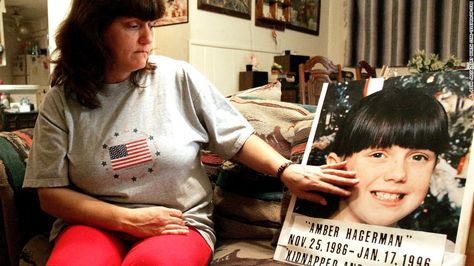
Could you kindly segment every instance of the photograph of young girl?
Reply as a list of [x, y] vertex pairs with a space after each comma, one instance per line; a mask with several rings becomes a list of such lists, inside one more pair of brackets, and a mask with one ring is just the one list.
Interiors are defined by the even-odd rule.
[[317, 164], [332, 164], [346, 161], [346, 170], [356, 172], [356, 178], [360, 180], [352, 189], [350, 197], [341, 197], [325, 194], [326, 205], [319, 205], [298, 199], [294, 208], [294, 212], [314, 217], [367, 224], [446, 234], [448, 239], [445, 251], [453, 251], [456, 240], [466, 178], [466, 171], [473, 128], [473, 113], [472, 100], [464, 94], [464, 87], [457, 84], [459, 75], [445, 74], [443, 82], [453, 83], [457, 86], [446, 86], [432, 82], [427, 85], [426, 80], [430, 81], [430, 77], [426, 75], [412, 78], [417, 80], [404, 80], [385, 82], [383, 89], [365, 97], [363, 93], [363, 85], [347, 86], [332, 89], [328, 102], [337, 100], [337, 104], [325, 102], [324, 119], [320, 134], [333, 141], [323, 150], [317, 151], [318, 155], [313, 155]]

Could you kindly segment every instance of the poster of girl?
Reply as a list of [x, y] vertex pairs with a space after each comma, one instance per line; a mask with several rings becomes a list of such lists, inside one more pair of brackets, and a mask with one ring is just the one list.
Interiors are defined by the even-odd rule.
[[385, 81], [383, 89], [368, 96], [364, 95], [364, 84], [334, 85], [328, 89], [328, 94], [318, 128], [320, 132], [315, 142], [323, 138], [331, 140], [327, 148], [317, 151], [325, 156], [318, 155], [320, 161], [307, 163], [330, 164], [346, 161], [346, 170], [356, 172], [356, 177], [360, 182], [351, 189], [351, 195], [347, 197], [340, 197], [324, 194], [325, 204], [319, 205], [298, 199], [294, 207], [294, 212], [308, 216], [340, 221], [392, 227], [443, 234], [447, 236], [446, 252], [464, 252], [461, 243], [466, 241], [468, 232], [462, 225], [469, 221], [469, 215], [472, 211], [472, 186], [467, 173], [473, 129], [473, 100], [469, 98], [467, 88], [463, 82], [465, 75], [461, 72], [415, 75], [411, 77]]

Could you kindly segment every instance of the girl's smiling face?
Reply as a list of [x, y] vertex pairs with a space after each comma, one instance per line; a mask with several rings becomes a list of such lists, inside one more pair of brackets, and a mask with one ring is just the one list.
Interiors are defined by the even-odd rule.
[[[432, 173], [437, 162], [436, 154], [432, 151], [423, 149], [409, 149], [394, 145], [388, 148], [369, 148], [356, 153], [346, 158], [347, 164], [347, 170], [356, 172], [356, 177], [361, 181], [354, 188], [352, 195], [348, 198], [341, 198], [338, 212], [331, 218], [361, 223], [390, 226], [395, 224], [401, 219], [409, 214], [421, 204], [427, 194]], [[332, 152], [328, 157], [328, 163], [343, 160]]]

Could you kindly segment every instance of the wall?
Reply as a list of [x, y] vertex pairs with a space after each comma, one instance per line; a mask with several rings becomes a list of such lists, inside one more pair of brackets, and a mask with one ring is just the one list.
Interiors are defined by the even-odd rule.
[[50, 53], [53, 52], [56, 47], [55, 42], [55, 34], [58, 27], [64, 18], [65, 18], [69, 11], [72, 0], [47, 0], [48, 8], [48, 23], [49, 41], [49, 45], [48, 50], [49, 48]]
[[189, 23], [162, 27], [156, 29], [156, 53], [182, 60], [188, 61], [213, 82], [225, 96], [238, 91], [238, 73], [245, 70], [245, 66], [249, 61], [250, 55], [255, 54], [259, 62], [259, 71], [269, 71], [275, 55], [283, 54], [284, 50], [290, 50], [292, 54], [307, 55], [327, 55], [328, 40], [328, 20], [330, 5], [334, 1], [322, 0], [321, 6], [320, 31], [319, 36], [302, 33], [293, 30], [277, 31], [277, 42], [275, 43], [271, 35], [273, 30], [255, 26], [255, 0], [252, 0], [251, 20], [243, 19], [212, 12], [197, 9], [197, 0], [189, 0]]
[[[324, 55], [330, 57], [335, 62], [342, 64], [344, 56], [344, 16], [342, 11], [344, 0], [321, 0], [320, 32], [318, 36], [303, 33], [287, 29], [283, 31], [277, 31], [277, 43], [273, 42], [270, 29], [255, 26], [255, 0], [252, 0], [251, 20], [243, 19], [198, 9], [196, 0], [188, 0], [189, 23], [179, 24], [160, 27], [155, 30], [155, 53], [186, 61], [190, 63], [214, 83], [225, 96], [238, 91], [238, 73], [244, 70], [252, 53], [258, 57], [260, 71], [269, 71], [275, 55], [280, 55], [286, 50], [290, 50], [292, 54], [305, 55]], [[53, 37], [57, 26], [67, 13], [71, 0], [48, 0], [48, 8], [50, 40], [49, 49], [53, 50], [55, 46]]]
[[332, 0], [328, 1], [329, 7], [325, 11], [326, 15], [326, 19], [323, 23], [327, 31], [326, 39], [327, 43], [327, 51], [324, 55], [328, 56], [335, 63], [344, 64], [346, 41], [347, 31], [345, 17], [345, 11], [346, 7], [343, 0]]

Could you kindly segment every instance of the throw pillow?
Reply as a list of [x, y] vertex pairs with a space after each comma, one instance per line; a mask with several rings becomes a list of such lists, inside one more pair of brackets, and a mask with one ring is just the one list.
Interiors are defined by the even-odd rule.
[[[262, 99], [269, 100], [280, 101], [281, 95], [281, 83], [277, 81], [276, 82], [272, 82], [265, 85], [238, 92], [228, 97], [236, 96], [244, 99]], [[200, 158], [207, 173], [212, 183], [214, 184], [216, 180], [221, 166], [223, 161], [218, 155], [207, 150], [202, 150]]]
[[[283, 184], [274, 177], [259, 173], [239, 163], [225, 161], [217, 179], [214, 198], [215, 204], [215, 214], [216, 232], [219, 239], [239, 238], [243, 237], [272, 239], [281, 227], [280, 215], [281, 201], [283, 194]], [[251, 124], [256, 130], [255, 134], [265, 141], [286, 158], [291, 158], [291, 144], [295, 136], [295, 127], [300, 121], [311, 120], [315, 114], [303, 106], [297, 104], [285, 102], [252, 98], [242, 98], [238, 96], [232, 96], [229, 100]], [[240, 230], [235, 230], [237, 225]]]
[[293, 103], [277, 101], [256, 99], [244, 99], [234, 96], [229, 99], [232, 104], [250, 123], [256, 130], [255, 134], [261, 138], [269, 144], [286, 158], [290, 157], [291, 146], [295, 133], [294, 131], [296, 123], [303, 120], [312, 120], [314, 116], [312, 112], [303, 106]]
[[237, 96], [243, 98], [255, 98], [260, 99], [277, 101], [281, 101], [281, 83], [278, 81], [274, 81], [276, 82], [271, 82], [265, 85], [253, 88], [248, 89], [243, 91], [240, 91], [233, 95], [231, 96]]
[[201, 162], [204, 167], [205, 171], [211, 182], [213, 185], [216, 181], [219, 173], [223, 162], [224, 160], [218, 155], [207, 150], [201, 150], [200, 159]]

